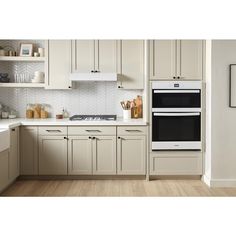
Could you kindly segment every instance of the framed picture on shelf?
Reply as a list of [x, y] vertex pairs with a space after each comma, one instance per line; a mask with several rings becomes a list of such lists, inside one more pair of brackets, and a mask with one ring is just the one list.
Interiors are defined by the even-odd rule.
[[30, 57], [32, 56], [33, 48], [33, 44], [21, 44], [20, 49], [20, 56], [26, 56]]

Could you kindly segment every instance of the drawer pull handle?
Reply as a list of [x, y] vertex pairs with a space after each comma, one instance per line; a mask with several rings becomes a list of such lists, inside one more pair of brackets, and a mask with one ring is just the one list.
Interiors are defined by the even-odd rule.
[[86, 132], [102, 132], [99, 130], [86, 130]]
[[45, 130], [50, 133], [50, 132], [55, 133], [59, 133], [63, 131], [60, 130]]
[[124, 130], [127, 132], [143, 132], [140, 130]]

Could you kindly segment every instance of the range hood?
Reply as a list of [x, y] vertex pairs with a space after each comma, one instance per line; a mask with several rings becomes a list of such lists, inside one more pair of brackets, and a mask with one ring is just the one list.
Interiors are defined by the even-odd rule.
[[117, 81], [117, 73], [85, 73], [79, 73], [75, 72], [70, 74], [70, 80], [73, 81]]

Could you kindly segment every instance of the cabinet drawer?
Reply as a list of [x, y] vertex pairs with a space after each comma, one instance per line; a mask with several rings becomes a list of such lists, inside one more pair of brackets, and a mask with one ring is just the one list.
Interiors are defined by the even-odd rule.
[[203, 158], [195, 156], [197, 157], [153, 157], [151, 158], [150, 169], [150, 174], [157, 175], [201, 175], [202, 173], [202, 159]]
[[65, 126], [45, 126], [43, 127], [39, 127], [39, 135], [54, 135], [52, 136], [59, 135], [67, 135], [67, 127]]
[[121, 127], [117, 127], [117, 133], [118, 137], [120, 135], [136, 135], [134, 136], [141, 135], [146, 135], [147, 131], [146, 126], [123, 126]]
[[68, 135], [101, 135], [116, 135], [116, 127], [111, 127], [89, 126], [80, 126], [82, 127], [70, 126], [72, 127], [68, 127]]

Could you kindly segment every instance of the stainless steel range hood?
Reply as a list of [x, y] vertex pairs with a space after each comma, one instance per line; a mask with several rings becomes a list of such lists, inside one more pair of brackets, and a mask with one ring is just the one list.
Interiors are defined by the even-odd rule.
[[85, 73], [77, 73], [75, 72], [70, 74], [70, 80], [73, 81], [117, 81], [117, 73]]

